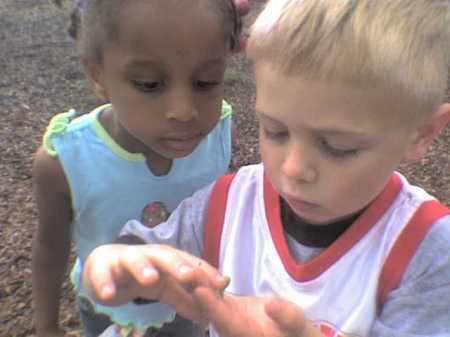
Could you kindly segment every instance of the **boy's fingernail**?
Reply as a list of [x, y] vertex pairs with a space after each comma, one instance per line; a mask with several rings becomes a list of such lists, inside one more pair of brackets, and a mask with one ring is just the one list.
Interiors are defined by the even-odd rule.
[[222, 282], [226, 282], [227, 284], [227, 279], [223, 276], [220, 274], [219, 274], [215, 277], [216, 281]]
[[113, 285], [111, 284], [107, 284], [103, 286], [102, 291], [102, 295], [105, 297], [109, 297], [114, 294], [115, 289]]
[[142, 274], [144, 278], [149, 278], [155, 274], [156, 272], [156, 270], [154, 268], [150, 267], [144, 267], [142, 270]]
[[178, 272], [178, 273], [182, 275], [187, 273], [191, 271], [192, 269], [192, 267], [185, 265], [183, 265], [179, 267]]

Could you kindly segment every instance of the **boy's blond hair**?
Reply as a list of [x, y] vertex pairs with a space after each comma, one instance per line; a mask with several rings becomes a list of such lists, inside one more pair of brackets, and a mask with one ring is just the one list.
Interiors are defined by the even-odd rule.
[[310, 79], [335, 80], [364, 87], [379, 86], [390, 88], [398, 88], [419, 106], [429, 112], [433, 110], [446, 99], [447, 83], [450, 65], [449, 59], [450, 25], [448, 0], [270, 0], [252, 27], [248, 52], [255, 62], [268, 60], [286, 74], [300, 75]]

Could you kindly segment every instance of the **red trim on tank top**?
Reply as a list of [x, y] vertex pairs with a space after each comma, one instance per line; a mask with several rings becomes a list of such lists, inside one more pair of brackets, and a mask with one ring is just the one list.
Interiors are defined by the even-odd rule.
[[295, 259], [291, 254], [287, 243], [280, 215], [280, 208], [279, 195], [265, 175], [264, 180], [264, 191], [266, 215], [274, 244], [283, 263], [286, 270], [293, 279], [300, 282], [310, 281], [318, 277], [345, 254], [373, 227], [392, 204], [400, 191], [402, 186], [402, 181], [398, 175], [393, 174], [390, 180], [384, 189], [361, 216], [336, 241], [315, 258], [304, 264], [298, 264]]
[[229, 174], [218, 179], [213, 188], [207, 211], [204, 235], [204, 247], [203, 258], [214, 267], [218, 268], [220, 256], [220, 246], [227, 203], [228, 193], [230, 186], [235, 174]]
[[450, 213], [450, 209], [440, 203], [436, 200], [430, 200], [422, 203], [396, 240], [382, 268], [379, 279], [378, 294], [378, 309], [382, 308], [389, 294], [393, 289], [397, 288], [401, 281], [406, 270], [416, 251], [432, 226], [438, 219]]

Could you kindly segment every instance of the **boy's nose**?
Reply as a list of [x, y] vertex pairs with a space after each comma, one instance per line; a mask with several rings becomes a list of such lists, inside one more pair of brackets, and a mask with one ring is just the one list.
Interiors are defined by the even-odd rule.
[[296, 144], [289, 147], [287, 151], [281, 168], [284, 175], [291, 180], [299, 181], [306, 183], [312, 183], [317, 177], [317, 172], [312, 155], [309, 150], [300, 144]]
[[180, 122], [187, 122], [192, 120], [198, 117], [198, 112], [195, 105], [194, 98], [190, 93], [186, 92], [178, 91], [169, 97], [168, 110], [167, 108], [166, 118], [176, 120]]

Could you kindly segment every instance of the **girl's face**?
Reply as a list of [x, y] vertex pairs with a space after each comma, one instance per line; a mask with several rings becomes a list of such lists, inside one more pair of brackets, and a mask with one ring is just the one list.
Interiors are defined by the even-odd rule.
[[123, 8], [120, 17], [119, 34], [117, 40], [106, 46], [103, 53], [103, 63], [89, 71], [96, 86], [102, 90], [107, 100], [112, 103], [113, 113], [110, 117], [113, 125], [108, 130], [127, 151], [143, 153], [151, 161], [166, 160], [185, 156], [191, 153], [201, 141], [215, 126], [220, 118], [223, 93], [223, 81], [226, 59], [230, 52], [225, 39], [220, 16], [207, 5], [207, 1], [127, 1]]
[[256, 108], [260, 123], [260, 149], [266, 172], [272, 184], [299, 217], [317, 224], [326, 224], [352, 215], [364, 208], [380, 193], [389, 180], [393, 171], [402, 159], [409, 159], [415, 155], [417, 144], [416, 140], [418, 124], [406, 119], [408, 109], [414, 109], [404, 102], [394, 89], [390, 90], [379, 88], [361, 89], [336, 83], [306, 80], [297, 75], [287, 76], [281, 73], [267, 63], [257, 64], [256, 69], [257, 93]]

